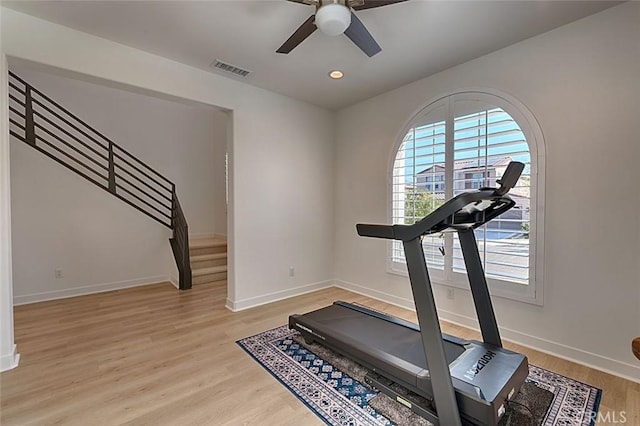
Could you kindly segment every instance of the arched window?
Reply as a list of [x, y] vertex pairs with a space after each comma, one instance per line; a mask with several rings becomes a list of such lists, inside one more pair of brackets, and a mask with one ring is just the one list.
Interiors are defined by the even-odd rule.
[[[542, 304], [542, 261], [543, 233], [544, 143], [541, 132], [533, 116], [524, 106], [504, 95], [481, 92], [461, 92], [438, 99], [415, 116], [402, 134], [392, 167], [392, 219], [394, 224], [411, 224], [427, 215], [447, 200], [463, 192], [487, 186], [495, 186], [510, 161], [515, 160], [525, 163], [525, 169], [517, 185], [509, 194], [517, 204], [509, 211], [475, 231], [483, 264], [492, 294]], [[465, 267], [459, 242], [456, 233], [424, 236], [423, 246], [433, 283], [467, 288]], [[402, 244], [393, 241], [390, 256], [390, 268], [392, 272], [407, 273]]]

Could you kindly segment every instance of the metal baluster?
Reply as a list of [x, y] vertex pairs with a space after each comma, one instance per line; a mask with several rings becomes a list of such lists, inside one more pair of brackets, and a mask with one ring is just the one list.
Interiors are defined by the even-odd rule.
[[108, 156], [108, 188], [110, 193], [115, 194], [116, 192], [116, 182], [115, 169], [114, 150], [114, 146], [113, 142], [109, 141]]
[[33, 108], [32, 95], [30, 86], [26, 85], [25, 90], [25, 142], [35, 147], [36, 145], [35, 128]]

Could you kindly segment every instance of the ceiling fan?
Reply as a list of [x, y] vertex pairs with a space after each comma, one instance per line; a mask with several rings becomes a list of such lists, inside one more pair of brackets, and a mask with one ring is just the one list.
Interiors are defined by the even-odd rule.
[[403, 2], [408, 0], [287, 0], [296, 3], [316, 6], [316, 13], [307, 19], [276, 52], [288, 54], [318, 28], [325, 34], [335, 36], [343, 33], [366, 54], [371, 57], [380, 52], [381, 48], [355, 14], [354, 11], [373, 8]]

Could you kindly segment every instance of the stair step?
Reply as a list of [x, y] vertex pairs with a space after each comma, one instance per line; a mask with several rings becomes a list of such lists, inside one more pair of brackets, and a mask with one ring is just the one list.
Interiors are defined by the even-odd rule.
[[225, 265], [227, 264], [227, 255], [226, 251], [218, 253], [206, 254], [194, 255], [190, 256], [190, 262], [192, 269], [198, 269], [214, 267]]
[[222, 259], [227, 257], [227, 253], [225, 252], [222, 252], [218, 253], [190, 256], [190, 259], [191, 263], [213, 260]]
[[201, 239], [195, 239], [189, 241], [189, 247], [194, 249], [211, 247], [215, 247], [226, 246], [228, 242], [224, 239], [216, 238], [203, 238]]
[[227, 247], [227, 241], [223, 239], [217, 238], [206, 238], [204, 239], [194, 239], [189, 242], [189, 253], [191, 257], [198, 256], [215, 254], [222, 253], [226, 253]]
[[206, 275], [216, 274], [218, 273], [225, 272], [227, 271], [227, 267], [226, 265], [223, 265], [219, 266], [212, 267], [206, 268], [204, 268], [192, 270], [192, 276], [195, 277]]
[[227, 265], [220, 265], [222, 266], [217, 266], [192, 270], [192, 284], [196, 285], [201, 284], [218, 281], [227, 280]]

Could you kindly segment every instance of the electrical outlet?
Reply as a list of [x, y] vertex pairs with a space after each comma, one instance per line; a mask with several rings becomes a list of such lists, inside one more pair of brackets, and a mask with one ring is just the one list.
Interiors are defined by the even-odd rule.
[[292, 265], [289, 269], [289, 275], [290, 277], [294, 277], [295, 275], [295, 269]]
[[54, 275], [56, 279], [60, 279], [64, 277], [63, 271], [64, 270], [60, 268], [56, 268], [54, 271]]
[[448, 288], [447, 291], [447, 298], [451, 300], [453, 300], [455, 295], [454, 290], [453, 288]]

